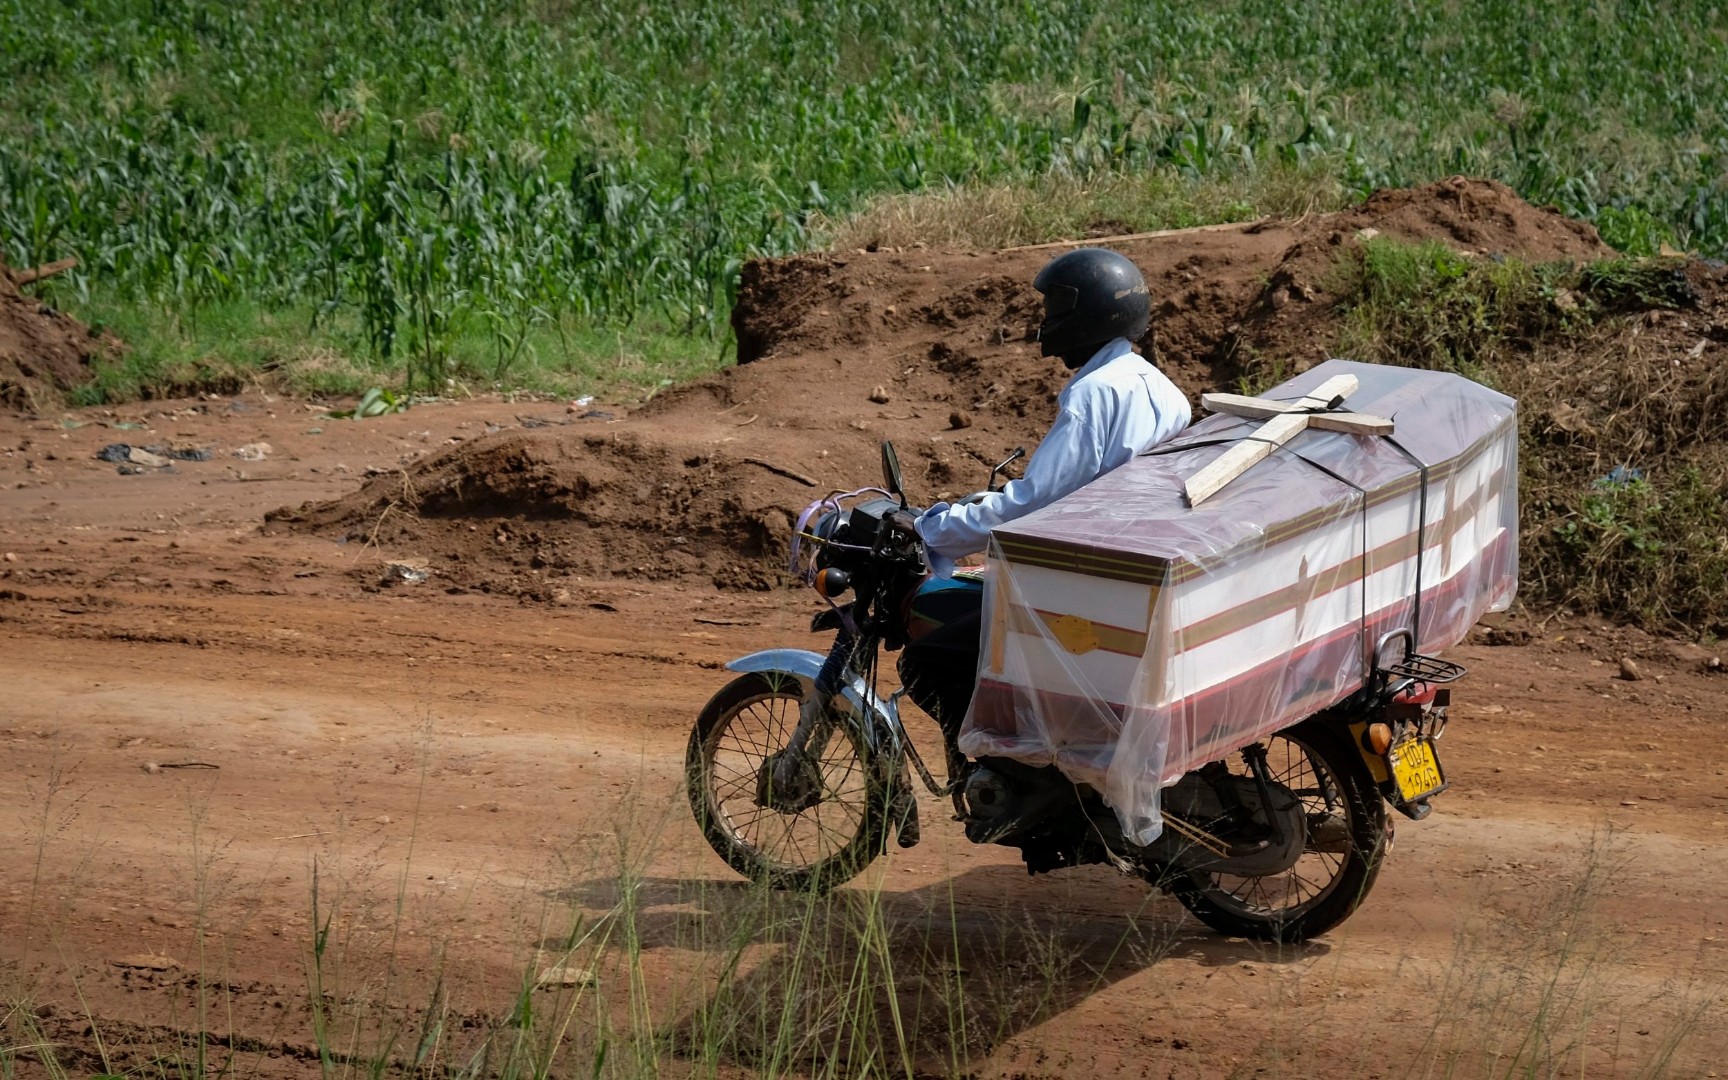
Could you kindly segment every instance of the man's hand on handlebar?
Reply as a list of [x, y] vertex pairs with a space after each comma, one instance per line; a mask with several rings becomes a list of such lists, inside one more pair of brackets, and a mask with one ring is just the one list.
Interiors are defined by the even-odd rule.
[[898, 548], [908, 554], [915, 555], [920, 565], [928, 569], [932, 558], [925, 546], [921, 534], [917, 531], [916, 522], [923, 512], [914, 508], [894, 510], [883, 519], [889, 545]]
[[899, 509], [891, 512], [884, 520], [889, 527], [910, 537], [917, 538], [916, 522], [919, 514], [910, 509]]

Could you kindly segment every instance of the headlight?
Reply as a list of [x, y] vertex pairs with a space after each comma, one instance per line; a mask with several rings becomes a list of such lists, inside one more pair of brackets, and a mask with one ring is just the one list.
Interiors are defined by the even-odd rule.
[[828, 512], [820, 517], [811, 530], [813, 536], [824, 542], [816, 545], [815, 566], [819, 569], [834, 565], [836, 553], [829, 545], [828, 541], [845, 541], [850, 511], [841, 510]]
[[840, 509], [829, 509], [812, 518], [808, 516], [816, 511], [823, 503], [818, 503], [809, 508], [800, 519], [805, 524], [801, 530], [795, 530], [791, 543], [791, 571], [804, 583], [813, 583], [818, 572], [832, 564], [834, 554], [829, 550], [828, 541], [843, 539], [848, 519], [848, 512]]

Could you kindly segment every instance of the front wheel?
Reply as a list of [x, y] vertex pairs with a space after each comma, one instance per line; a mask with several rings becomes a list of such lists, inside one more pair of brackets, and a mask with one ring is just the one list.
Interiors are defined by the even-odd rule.
[[686, 760], [687, 793], [697, 822], [710, 846], [739, 873], [774, 888], [823, 890], [841, 884], [857, 874], [883, 850], [888, 820], [888, 794], [857, 732], [848, 724], [834, 724], [825, 739], [813, 740], [806, 768], [808, 795], [776, 807], [762, 778], [776, 756], [785, 751], [799, 720], [804, 685], [796, 677], [781, 673], [750, 673], [727, 684], [708, 702], [691, 733]]
[[[1372, 885], [1392, 835], [1385, 807], [1359, 752], [1339, 728], [1311, 718], [1267, 740], [1267, 763], [1271, 780], [1288, 788], [1300, 799], [1309, 832], [1306, 844], [1295, 864], [1283, 872], [1255, 878], [1193, 870], [1169, 884], [1179, 900], [1199, 919], [1213, 929], [1229, 935], [1286, 943], [1301, 942], [1332, 929], [1355, 910]], [[1246, 765], [1233, 770], [1246, 775]]]

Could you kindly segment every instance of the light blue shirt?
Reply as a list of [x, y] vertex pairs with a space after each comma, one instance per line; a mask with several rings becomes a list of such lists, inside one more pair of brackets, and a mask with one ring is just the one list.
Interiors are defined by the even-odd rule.
[[1002, 490], [959, 505], [936, 503], [919, 518], [916, 525], [929, 553], [933, 571], [940, 576], [950, 575], [957, 558], [985, 550], [990, 530], [1054, 502], [1187, 427], [1192, 416], [1186, 398], [1161, 371], [1132, 352], [1127, 338], [1111, 340], [1078, 370], [1058, 396], [1058, 416], [1026, 466], [1023, 478], [1008, 482]]

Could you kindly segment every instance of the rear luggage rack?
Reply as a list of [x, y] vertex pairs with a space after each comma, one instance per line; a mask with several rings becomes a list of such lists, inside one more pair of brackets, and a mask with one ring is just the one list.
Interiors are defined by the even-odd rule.
[[[1374, 650], [1374, 662], [1377, 671], [1388, 677], [1406, 678], [1431, 684], [1450, 683], [1466, 674], [1466, 669], [1459, 664], [1414, 652], [1415, 636], [1408, 628], [1401, 628], [1389, 632], [1381, 637]], [[1402, 658], [1392, 663], [1383, 663], [1382, 658], [1390, 645], [1401, 640], [1404, 646]]]
[[1383, 669], [1388, 675], [1412, 679], [1433, 684], [1452, 682], [1466, 674], [1466, 669], [1460, 664], [1420, 654], [1411, 653], [1406, 655], [1402, 660]]

